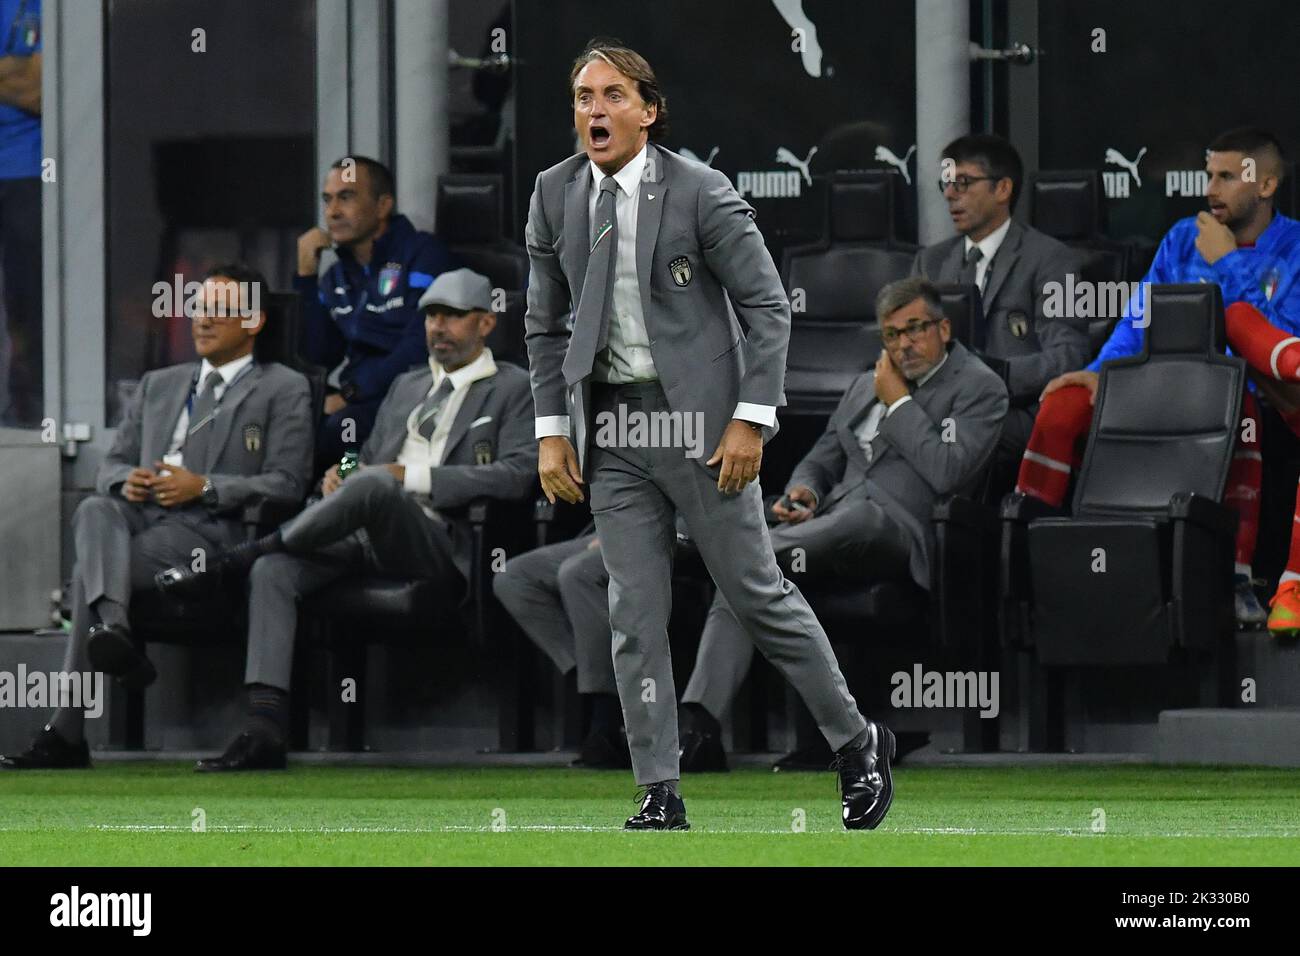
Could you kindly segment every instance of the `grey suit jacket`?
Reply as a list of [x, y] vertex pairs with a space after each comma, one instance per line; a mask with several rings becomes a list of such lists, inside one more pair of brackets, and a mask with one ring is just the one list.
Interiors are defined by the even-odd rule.
[[[309, 486], [315, 430], [309, 383], [302, 374], [278, 363], [254, 363], [250, 370], [225, 390], [212, 425], [214, 432], [209, 447], [209, 461], [192, 465], [191, 470], [211, 478], [217, 497], [216, 513], [230, 518], [245, 504], [260, 500], [291, 505], [300, 504]], [[130, 471], [136, 467], [151, 467], [167, 453], [176, 424], [199, 372], [200, 363], [191, 362], [146, 372], [117, 430], [115, 442], [97, 471], [96, 486], [101, 494], [117, 494]], [[205, 516], [208, 509], [185, 509]]]
[[[983, 352], [1008, 362], [1008, 386], [1012, 399], [1033, 402], [1050, 379], [1086, 365], [1090, 357], [1086, 318], [1048, 318], [1043, 315], [1044, 287], [1047, 282], [1064, 282], [1067, 272], [1079, 276], [1082, 261], [1078, 253], [1057, 240], [1012, 219], [1007, 235], [992, 261], [982, 297], [987, 336]], [[959, 235], [919, 250], [911, 274], [921, 274], [935, 283], [958, 283], [964, 259], [964, 237]]]
[[969, 491], [995, 447], [1009, 405], [1007, 391], [1000, 377], [959, 343], [952, 342], [947, 360], [929, 381], [914, 390], [911, 399], [881, 421], [869, 463], [854, 431], [876, 401], [874, 371], [859, 376], [845, 393], [821, 437], [795, 469], [787, 487], [806, 485], [818, 496], [817, 515], [833, 511], [838, 502], [864, 495], [877, 503], [906, 530], [913, 543], [910, 562], [911, 577], [922, 587], [930, 587], [929, 553], [934, 541], [930, 518], [935, 501], [942, 496]]
[[[472, 382], [454, 420], [444, 450], [442, 464], [431, 469], [431, 503], [450, 524], [456, 565], [468, 579], [470, 571], [472, 535], [468, 515], [455, 513], [478, 497], [515, 501], [531, 498], [537, 491], [537, 443], [533, 436], [534, 419], [528, 374], [516, 366], [501, 363], [493, 376]], [[359, 455], [363, 464], [382, 464], [395, 462], [407, 437], [407, 421], [412, 410], [422, 404], [432, 383], [432, 371], [426, 362], [395, 378], [377, 412], [375, 424]]]
[[[639, 197], [636, 254], [640, 298], [654, 363], [672, 412], [703, 413], [705, 453], [697, 462], [715, 474], [705, 463], [732, 418], [738, 401], [775, 407], [784, 404], [784, 379], [791, 311], [776, 268], [753, 220], [753, 210], [735, 191], [723, 173], [650, 143]], [[589, 161], [579, 153], [537, 175], [525, 234], [531, 265], [525, 321], [533, 396], [538, 417], [572, 415], [574, 442], [585, 468], [589, 378], [567, 384], [562, 369], [570, 338], [569, 315], [581, 298], [589, 254]], [[743, 315], [749, 334], [743, 334], [735, 312]], [[775, 433], [776, 427], [763, 429], [765, 440]]]

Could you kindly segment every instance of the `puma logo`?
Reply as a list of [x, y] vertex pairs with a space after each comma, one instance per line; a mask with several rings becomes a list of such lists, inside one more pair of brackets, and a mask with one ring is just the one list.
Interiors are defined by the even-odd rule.
[[900, 160], [887, 146], [876, 146], [874, 157], [876, 161], [885, 163], [899, 170], [907, 185], [911, 185], [910, 175], [907, 166], [908, 161], [917, 148], [914, 143]]
[[784, 163], [801, 171], [806, 184], [811, 185], [811, 176], [809, 170], [809, 165], [814, 154], [818, 151], [818, 147], [814, 145], [804, 160], [799, 160], [791, 151], [784, 147], [779, 147], [775, 156], [775, 161]]
[[699, 162], [711, 167], [713, 159], [719, 151], [719, 146], [714, 146], [709, 153], [707, 159], [702, 159], [692, 150], [686, 147], [680, 147], [677, 152], [686, 158]]
[[1131, 162], [1116, 150], [1112, 148], [1107, 148], [1104, 157], [1105, 163], [1116, 165], [1128, 171], [1133, 178], [1137, 186], [1141, 189], [1142, 183], [1137, 167], [1148, 148], [1143, 147]]

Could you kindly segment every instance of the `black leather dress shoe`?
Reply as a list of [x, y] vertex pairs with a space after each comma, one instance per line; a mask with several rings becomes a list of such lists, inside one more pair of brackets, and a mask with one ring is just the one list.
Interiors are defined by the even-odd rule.
[[714, 772], [727, 772], [728, 767], [725, 749], [719, 737], [712, 732], [693, 729], [681, 735], [679, 757], [680, 770], [685, 773]]
[[240, 734], [221, 756], [199, 760], [196, 766], [196, 772], [217, 772], [263, 770], [281, 770], [287, 767], [286, 750], [283, 744], [258, 734], [246, 732]]
[[11, 770], [38, 769], [85, 769], [91, 766], [88, 747], [84, 739], [75, 744], [69, 743], [47, 724], [37, 736], [27, 751], [9, 756], [0, 756], [0, 768]]
[[261, 540], [243, 542], [209, 557], [204, 570], [195, 572], [190, 566], [180, 565], [156, 572], [154, 579], [156, 588], [167, 596], [180, 599], [191, 599], [209, 596], [217, 592], [224, 580], [247, 574], [254, 562], [267, 551]]
[[862, 751], [837, 753], [835, 763], [839, 778], [842, 800], [842, 819], [845, 829], [875, 829], [883, 819], [891, 806], [893, 794], [890, 761], [894, 756], [896, 745], [893, 733], [882, 722], [872, 721], [869, 725], [872, 730], [867, 747]]
[[823, 772], [834, 763], [835, 756], [824, 739], [819, 737], [817, 742], [788, 753], [778, 760], [773, 766], [773, 772], [804, 771]]
[[671, 787], [666, 783], [655, 783], [644, 787], [638, 797], [641, 801], [641, 809], [624, 823], [624, 830], [690, 830], [690, 825], [687, 820], [684, 802], [680, 796], [673, 793]]
[[92, 667], [114, 677], [125, 688], [132, 691], [142, 690], [153, 683], [157, 676], [156, 668], [140, 648], [127, 629], [118, 625], [99, 623], [89, 629], [87, 641], [87, 654]]
[[620, 728], [614, 731], [593, 730], [582, 743], [578, 758], [571, 762], [570, 767], [592, 769], [631, 769], [630, 753], [625, 731]]

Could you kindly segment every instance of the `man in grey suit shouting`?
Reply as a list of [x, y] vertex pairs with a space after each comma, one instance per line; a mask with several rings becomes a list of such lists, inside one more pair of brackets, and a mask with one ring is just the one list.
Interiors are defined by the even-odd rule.
[[[676, 514], [682, 515], [714, 580], [751, 638], [802, 695], [838, 757], [844, 826], [873, 829], [883, 819], [892, 799], [893, 735], [882, 723], [864, 720], [848, 691], [826, 636], [803, 596], [777, 566], [764, 519], [758, 477], [764, 439], [776, 431], [776, 406], [782, 403], [790, 306], [750, 209], [722, 174], [655, 145], [666, 128], [667, 106], [652, 69], [642, 56], [613, 40], [592, 42], [573, 64], [569, 90], [583, 151], [538, 175], [526, 232], [531, 264], [526, 323], [542, 487], [550, 500], [580, 501], [589, 475], [592, 510], [608, 574], [613, 660], [636, 781], [644, 790], [639, 811], [624, 824], [629, 829], [688, 829], [680, 792], [677, 714], [667, 635]], [[731, 303], [741, 312], [750, 331], [744, 336]]]
[[[877, 298], [876, 313], [885, 347], [873, 370], [858, 377], [845, 393], [820, 439], [795, 468], [784, 495], [771, 510], [781, 524], [770, 533], [780, 566], [801, 580], [870, 582], [907, 577], [928, 591], [932, 583], [929, 556], [935, 546], [930, 517], [937, 498], [970, 490], [994, 452], [1008, 406], [1007, 391], [999, 376], [953, 339], [936, 290], [926, 279], [914, 277], [888, 284]], [[750, 666], [753, 644], [720, 591], [707, 618], [691, 680], [683, 695], [683, 708], [692, 717], [687, 753], [710, 747], [721, 762], [718, 722], [728, 709]]]
[[[258, 272], [233, 264], [208, 271], [202, 304], [192, 317], [192, 334], [200, 360], [145, 373], [118, 429], [114, 445], [98, 469], [95, 494], [83, 500], [72, 517], [77, 561], [72, 576], [72, 630], [63, 667], [69, 673], [85, 670], [87, 662], [134, 690], [154, 682], [157, 671], [130, 635], [127, 613], [132, 591], [152, 587], [155, 572], [235, 544], [242, 534], [241, 507], [257, 499], [296, 506], [306, 493], [310, 477], [314, 426], [309, 383], [302, 374], [276, 363], [257, 363], [253, 355], [254, 337], [261, 332], [267, 317], [253, 305], [269, 288]], [[0, 767], [45, 769], [89, 766], [82, 710], [62, 706], [26, 753], [0, 759]]]
[[198, 762], [198, 771], [280, 769], [286, 765], [290, 680], [299, 601], [345, 576], [363, 573], [436, 580], [449, 602], [464, 601], [471, 569], [472, 529], [464, 509], [473, 499], [526, 500], [536, 489], [536, 446], [531, 437], [533, 414], [527, 373], [513, 365], [497, 365], [484, 341], [495, 325], [489, 279], [465, 268], [441, 274], [418, 300], [424, 315], [429, 360], [395, 379], [377, 412], [375, 425], [360, 453], [361, 470], [341, 479], [336, 465], [322, 479], [323, 497], [271, 535], [220, 554], [200, 575], [178, 567], [159, 575], [163, 591], [183, 595], [207, 589], [221, 576], [250, 573], [248, 655], [245, 680], [249, 708], [242, 728], [223, 755]]

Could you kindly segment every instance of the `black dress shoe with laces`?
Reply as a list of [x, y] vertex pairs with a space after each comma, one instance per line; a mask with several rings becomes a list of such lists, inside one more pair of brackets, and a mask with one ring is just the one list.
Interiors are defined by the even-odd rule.
[[0, 768], [11, 770], [38, 769], [85, 769], [91, 766], [88, 747], [84, 739], [75, 744], [69, 743], [51, 727], [47, 725], [37, 736], [26, 752], [8, 756], [0, 756]]
[[870, 739], [864, 751], [840, 752], [835, 755], [835, 768], [838, 772], [842, 801], [842, 819], [845, 829], [875, 829], [883, 819], [891, 806], [893, 794], [890, 761], [895, 754], [896, 744], [893, 733], [881, 722], [872, 721]]
[[287, 765], [286, 750], [282, 743], [260, 734], [245, 732], [240, 734], [221, 756], [199, 760], [196, 766], [196, 772], [219, 772], [285, 769]]
[[725, 749], [720, 738], [710, 731], [693, 729], [682, 735], [680, 741], [679, 762], [681, 771], [685, 773], [714, 772], [727, 772], [728, 767]]
[[629, 818], [624, 825], [625, 830], [690, 830], [690, 825], [686, 817], [685, 805], [680, 795], [674, 793], [668, 783], [656, 783], [644, 786], [637, 796], [641, 801], [641, 807], [638, 813]]
[[582, 743], [578, 758], [571, 762], [570, 767], [592, 769], [631, 769], [630, 753], [625, 731], [621, 728], [611, 731], [593, 730]]
[[265, 539], [243, 542], [209, 557], [204, 570], [196, 571], [190, 566], [176, 566], [157, 572], [154, 578], [156, 588], [167, 596], [180, 599], [191, 599], [209, 596], [217, 592], [223, 581], [247, 574], [256, 560], [269, 551]]
[[87, 644], [87, 654], [92, 667], [115, 678], [122, 686], [131, 691], [143, 690], [154, 682], [157, 676], [156, 668], [131, 636], [128, 630], [122, 626], [101, 623], [92, 626], [88, 631]]

